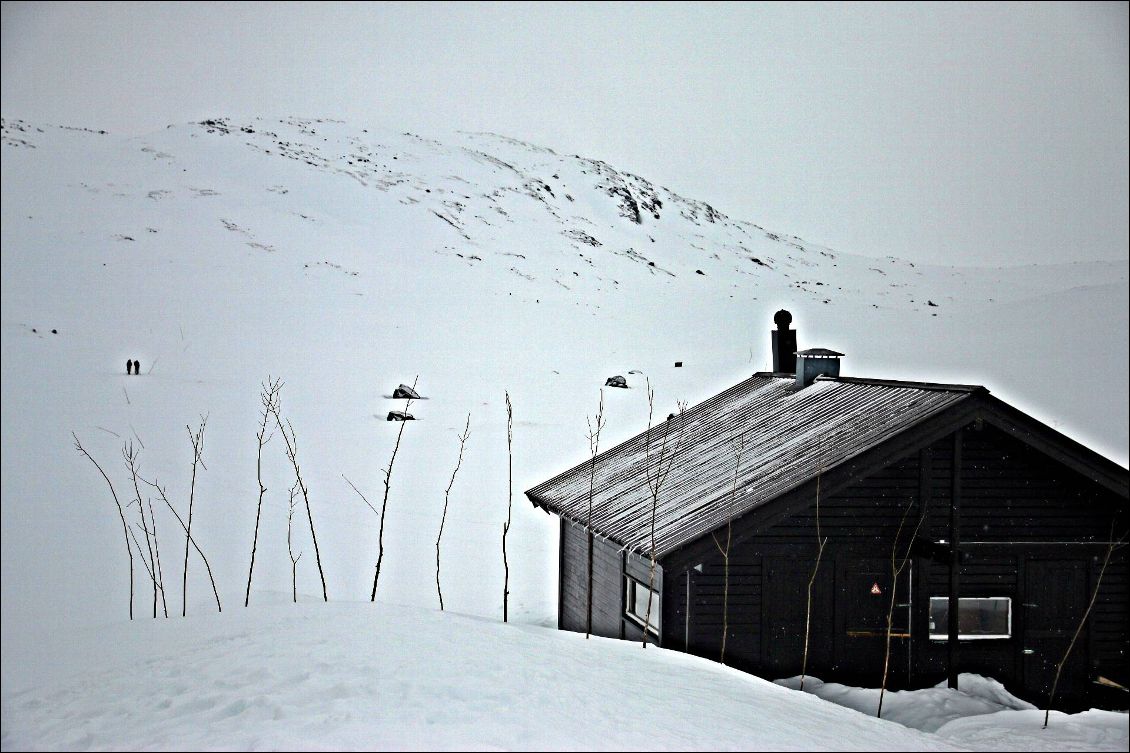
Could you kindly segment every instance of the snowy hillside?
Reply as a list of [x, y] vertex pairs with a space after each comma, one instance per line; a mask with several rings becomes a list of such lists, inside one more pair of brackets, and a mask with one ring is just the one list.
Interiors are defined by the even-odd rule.
[[[413, 403], [391, 479], [378, 604], [436, 608], [434, 542], [466, 415], [472, 428], [463, 465], [453, 486], [442, 548], [444, 606], [457, 614], [497, 620], [502, 608], [501, 534], [508, 503], [506, 391], [513, 401], [513, 525], [509, 537], [511, 619], [525, 626], [556, 624], [557, 521], [531, 508], [521, 492], [586, 457], [585, 416], [594, 412], [606, 376], [625, 375], [631, 390], [606, 390], [606, 447], [646, 427], [646, 377], [656, 390], [657, 413], [708, 397], [770, 364], [768, 345], [774, 310], [791, 309], [802, 347], [825, 346], [845, 352], [845, 375], [985, 384], [997, 395], [1124, 464], [1127, 460], [1127, 262], [993, 269], [933, 267], [847, 254], [740, 220], [606, 164], [490, 134], [453, 134], [439, 140], [320, 120], [210, 120], [136, 138], [4, 118], [2, 130], [2, 571], [4, 696], [39, 683], [78, 635], [128, 632], [128, 560], [110, 490], [91, 464], [73, 450], [72, 431], [109, 473], [124, 504], [134, 495], [120, 457], [125, 442], [139, 447], [142, 476], [162, 482], [180, 511], [187, 512], [192, 453], [186, 430], [207, 414], [204, 462], [196, 483], [193, 532], [215, 571], [225, 615], [242, 610], [258, 495], [256, 456], [260, 384], [270, 376], [283, 379], [283, 413], [294, 425], [331, 602], [369, 600], [380, 523], [342, 476], [376, 502], [401, 423], [385, 421], [395, 386], [415, 380], [426, 399]], [[265, 497], [251, 601], [290, 590], [286, 497], [293, 475], [278, 435], [263, 451]], [[157, 512], [170, 613], [180, 614], [182, 547], [172, 514]], [[306, 600], [322, 594], [303, 510], [294, 516], [299, 592]], [[194, 553], [189, 562], [187, 609], [191, 618], [216, 610], [204, 566]], [[153, 601], [138, 563], [136, 614], [149, 618]], [[140, 360], [141, 375], [124, 374], [126, 358]]]

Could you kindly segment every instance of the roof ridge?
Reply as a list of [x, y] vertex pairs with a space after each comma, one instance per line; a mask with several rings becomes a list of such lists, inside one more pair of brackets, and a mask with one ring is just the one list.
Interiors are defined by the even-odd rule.
[[921, 382], [917, 381], [852, 377], [841, 376], [835, 377], [821, 375], [816, 377], [816, 381], [833, 381], [846, 383], [890, 387], [897, 387], [936, 391], [965, 392], [969, 393], [978, 392], [988, 393], [989, 389], [982, 385], [947, 383]]
[[[982, 385], [950, 383], [940, 383], [904, 380], [858, 377], [817, 375], [815, 381], [829, 381], [855, 384], [940, 391], [965, 392], [969, 393], [978, 392], [990, 393], [990, 390]], [[752, 376], [757, 377], [793, 380], [796, 376], [790, 372], [757, 372]]]

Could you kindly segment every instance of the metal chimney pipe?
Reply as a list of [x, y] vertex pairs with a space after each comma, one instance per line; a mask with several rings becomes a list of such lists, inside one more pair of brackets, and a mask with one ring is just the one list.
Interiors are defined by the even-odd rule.
[[774, 373], [795, 373], [797, 361], [796, 357], [797, 337], [796, 331], [788, 327], [792, 321], [791, 312], [781, 309], [773, 316], [777, 329], [771, 332], [771, 344]]

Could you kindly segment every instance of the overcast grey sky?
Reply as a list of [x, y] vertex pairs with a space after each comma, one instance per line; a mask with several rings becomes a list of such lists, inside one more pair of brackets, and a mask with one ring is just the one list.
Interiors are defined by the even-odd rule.
[[2, 23], [2, 109], [5, 117], [101, 128], [133, 135], [217, 115], [337, 117], [363, 125], [442, 136], [454, 129], [489, 130], [609, 162], [732, 215], [845, 251], [944, 263], [1023, 263], [1128, 258], [1128, 4], [598, 4], [253, 4], [139, 3], [49, 4], [4, 2]]

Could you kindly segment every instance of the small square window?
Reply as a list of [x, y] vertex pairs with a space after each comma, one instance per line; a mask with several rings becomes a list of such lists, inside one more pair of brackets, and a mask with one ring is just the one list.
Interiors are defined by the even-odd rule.
[[[1002, 639], [1011, 637], [1011, 599], [1007, 597], [960, 597], [959, 602], [958, 624], [959, 632], [959, 640]], [[929, 637], [933, 640], [948, 640], [948, 628], [949, 597], [930, 597], [929, 628]]]
[[[645, 584], [625, 576], [625, 614], [642, 627], [647, 623], [648, 632], [659, 635], [660, 596], [658, 592], [651, 590]], [[648, 615], [648, 605], [649, 593], [651, 597], [650, 619]]]

